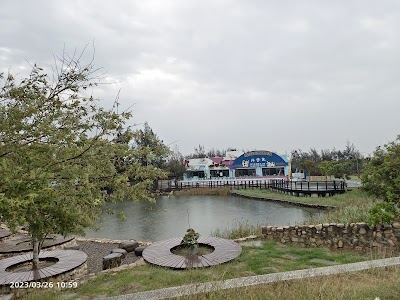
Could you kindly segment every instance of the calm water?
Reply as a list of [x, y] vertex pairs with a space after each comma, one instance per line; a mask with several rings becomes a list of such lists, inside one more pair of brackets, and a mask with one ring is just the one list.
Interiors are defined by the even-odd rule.
[[156, 241], [183, 236], [188, 226], [188, 210], [190, 226], [203, 236], [210, 235], [212, 230], [230, 228], [236, 224], [243, 223], [278, 226], [299, 224], [307, 217], [321, 213], [318, 210], [293, 206], [266, 201], [249, 199], [236, 196], [163, 196], [156, 199], [155, 203], [143, 201], [134, 202], [126, 201], [108, 204], [108, 208], [125, 213], [126, 220], [121, 221], [114, 215], [105, 214], [99, 224], [100, 230], [96, 232], [88, 230], [85, 237], [97, 237], [113, 239], [135, 239], [141, 241]]

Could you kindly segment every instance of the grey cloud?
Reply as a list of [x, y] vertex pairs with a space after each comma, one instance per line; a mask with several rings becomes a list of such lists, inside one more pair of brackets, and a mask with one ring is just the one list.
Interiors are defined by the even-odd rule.
[[400, 109], [398, 84], [400, 59], [398, 55], [400, 48], [400, 8], [397, 1], [264, 1], [107, 1], [19, 1], [3, 0], [0, 5], [0, 70], [17, 69], [27, 65], [26, 60], [49, 66], [52, 62], [52, 54], [61, 52], [65, 44], [69, 52], [95, 41], [96, 65], [103, 66], [112, 85], [103, 87], [97, 92], [109, 106], [119, 89], [122, 106], [127, 107], [133, 103], [134, 123], [147, 121], [165, 141], [181, 140], [178, 144], [183, 152], [192, 152], [195, 145], [204, 144], [207, 148], [232, 146], [245, 149], [263, 148], [285, 152], [297, 148], [341, 148], [349, 139], [364, 152], [371, 152], [375, 147], [396, 136], [400, 130], [397, 113]]

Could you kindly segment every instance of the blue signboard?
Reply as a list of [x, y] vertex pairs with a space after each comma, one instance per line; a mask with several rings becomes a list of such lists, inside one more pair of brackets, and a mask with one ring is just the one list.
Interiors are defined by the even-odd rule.
[[240, 168], [250, 168], [261, 167], [266, 168], [281, 167], [288, 166], [288, 162], [287, 162], [280, 156], [272, 152], [268, 151], [252, 151], [245, 153], [237, 158], [230, 167], [235, 169]]

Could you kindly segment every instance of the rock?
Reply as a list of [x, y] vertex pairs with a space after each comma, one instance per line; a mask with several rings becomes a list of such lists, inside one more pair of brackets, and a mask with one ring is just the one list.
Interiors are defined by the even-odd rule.
[[114, 249], [110, 252], [113, 253], [118, 253], [122, 254], [121, 258], [124, 259], [125, 259], [128, 252], [124, 249], [118, 248]]
[[392, 224], [393, 228], [398, 229], [400, 229], [400, 223], [396, 222]]
[[338, 242], [338, 248], [343, 248], [343, 242], [344, 241], [340, 240]]
[[238, 242], [243, 242], [247, 240], [246, 238], [239, 238], [234, 241]]
[[122, 255], [121, 253], [112, 253], [105, 256], [103, 258], [103, 270], [109, 269], [117, 267], [121, 265]]
[[133, 252], [139, 245], [140, 244], [136, 241], [134, 240], [131, 241], [123, 242], [119, 244], [119, 248], [126, 250], [128, 252]]
[[136, 248], [135, 249], [134, 251], [136, 256], [142, 256], [142, 254], [145, 248], [146, 248], [145, 246], [141, 246]]

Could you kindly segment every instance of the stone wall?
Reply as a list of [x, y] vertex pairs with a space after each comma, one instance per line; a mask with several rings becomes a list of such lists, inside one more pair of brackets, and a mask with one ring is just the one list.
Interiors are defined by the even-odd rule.
[[268, 240], [277, 241], [283, 243], [295, 243], [307, 247], [326, 246], [332, 248], [342, 248], [351, 249], [359, 251], [365, 251], [374, 248], [382, 248], [396, 251], [400, 251], [400, 223], [394, 223], [390, 225], [378, 225], [370, 227], [365, 223], [361, 223], [341, 224], [332, 223], [328, 224], [309, 225], [291, 226], [283, 226], [279, 227], [271, 226], [266, 226], [262, 227], [262, 234]]

